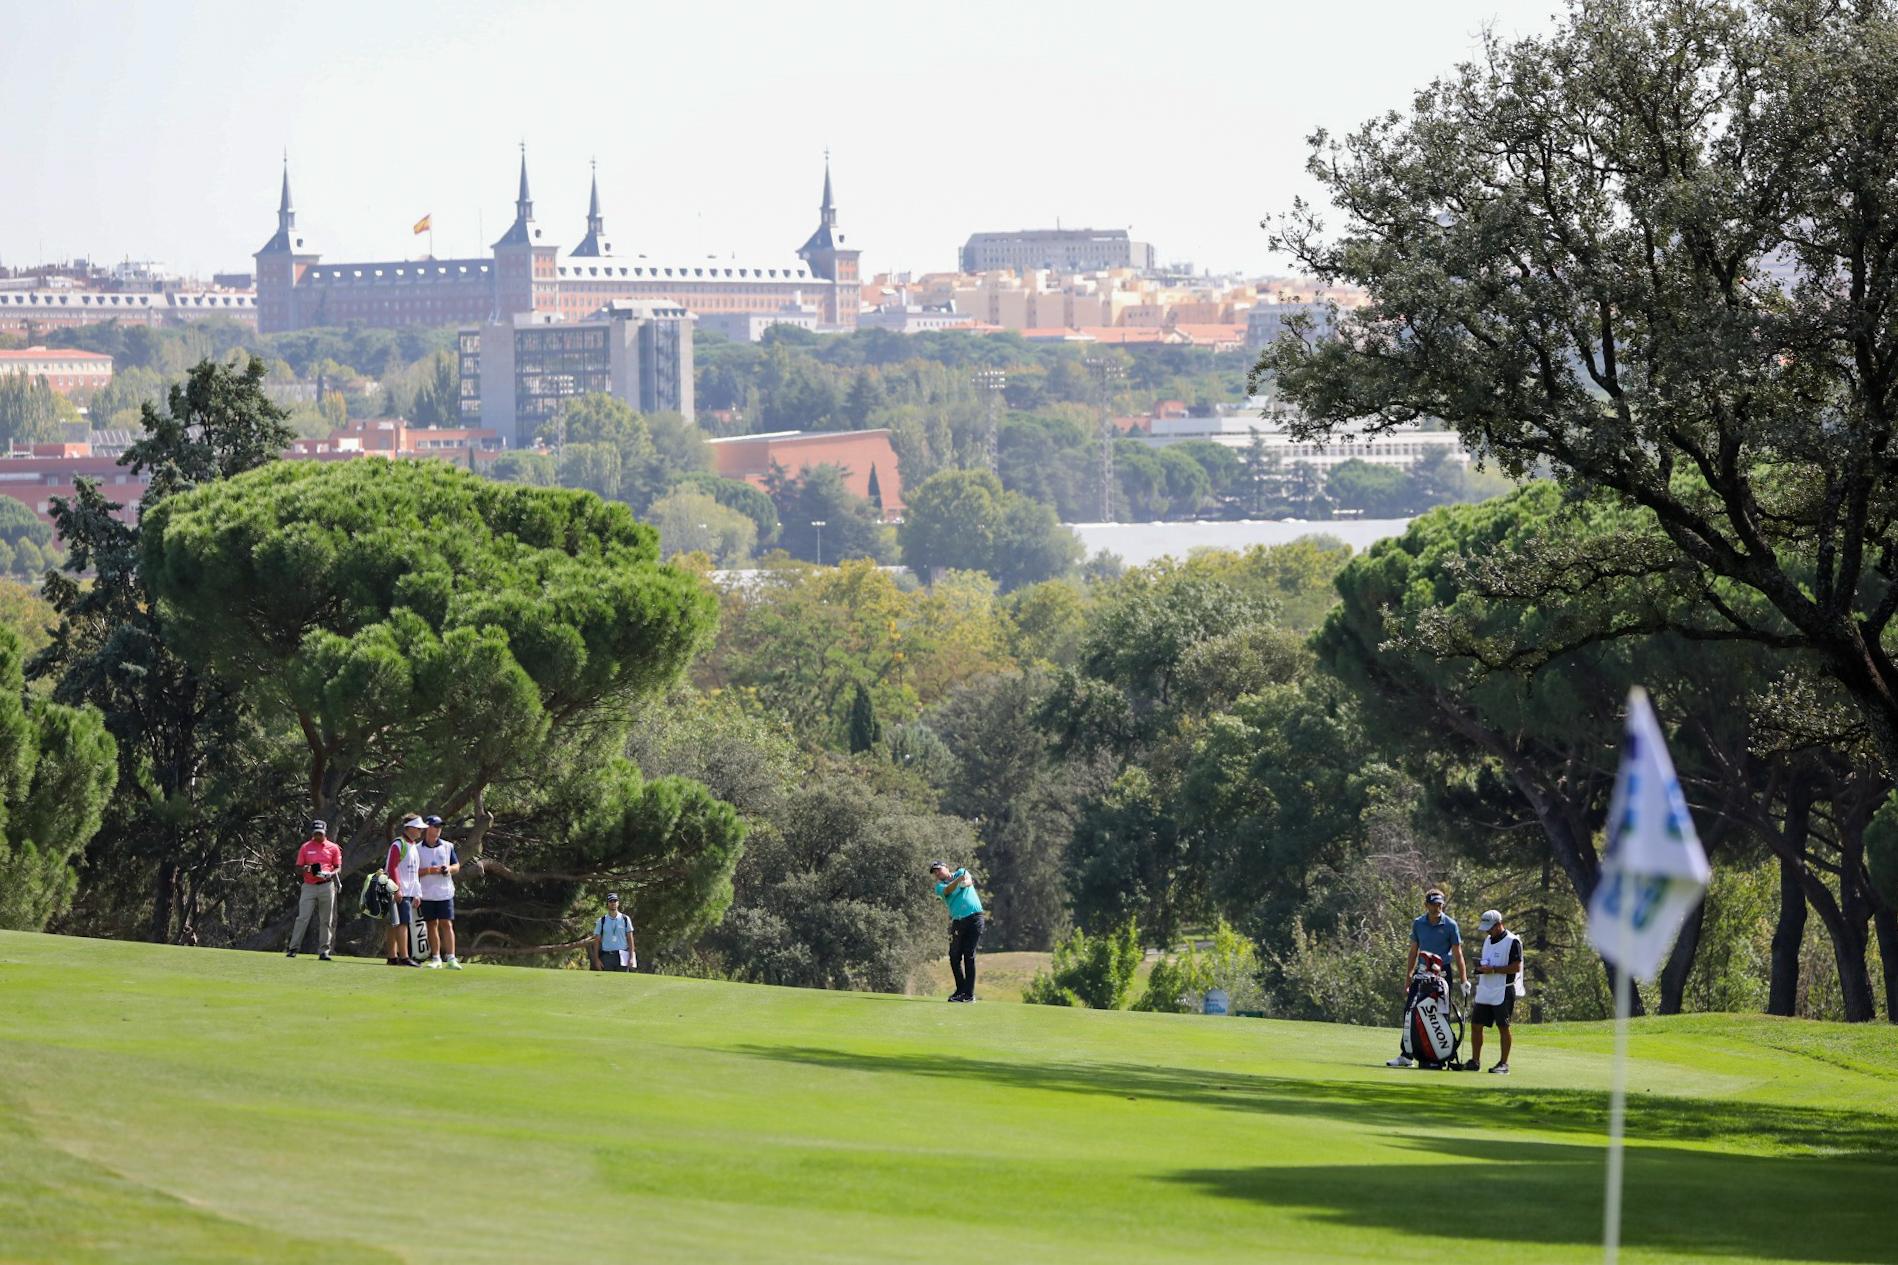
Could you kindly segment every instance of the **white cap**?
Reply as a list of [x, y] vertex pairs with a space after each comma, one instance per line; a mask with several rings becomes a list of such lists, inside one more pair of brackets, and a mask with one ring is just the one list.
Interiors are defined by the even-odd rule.
[[420, 816], [410, 816], [403, 824], [403, 828], [407, 828], [426, 829], [426, 824]]
[[1479, 920], [1479, 929], [1485, 931], [1492, 929], [1503, 921], [1501, 913], [1494, 909], [1484, 911]]

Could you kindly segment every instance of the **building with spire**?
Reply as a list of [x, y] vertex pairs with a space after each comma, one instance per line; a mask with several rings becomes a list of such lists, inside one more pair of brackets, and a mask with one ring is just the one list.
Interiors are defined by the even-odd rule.
[[306, 249], [295, 225], [286, 166], [277, 233], [256, 255], [259, 326], [264, 332], [353, 323], [379, 327], [469, 325], [533, 315], [557, 321], [586, 321], [615, 301], [664, 301], [694, 313], [816, 313], [819, 328], [846, 331], [856, 328], [860, 299], [858, 252], [842, 247], [827, 156], [819, 226], [795, 257], [772, 260], [741, 260], [723, 255], [658, 254], [616, 249], [607, 239], [596, 173], [590, 186], [585, 235], [577, 246], [565, 251], [545, 237], [535, 218], [523, 145], [513, 221], [485, 258], [411, 260], [331, 264]]

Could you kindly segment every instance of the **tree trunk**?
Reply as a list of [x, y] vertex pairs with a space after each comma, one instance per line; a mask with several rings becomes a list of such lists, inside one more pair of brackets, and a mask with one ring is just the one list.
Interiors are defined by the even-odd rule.
[[1706, 904], [1704, 897], [1696, 904], [1684, 922], [1660, 979], [1661, 994], [1658, 1014], [1666, 1015], [1681, 1014], [1684, 991], [1693, 966], [1701, 936]]
[[1789, 1017], [1795, 1014], [1800, 955], [1807, 919], [1807, 906], [1797, 863], [1783, 855], [1780, 860], [1780, 910], [1772, 940], [1768, 1014]]
[[1546, 970], [1543, 964], [1548, 948], [1548, 933], [1553, 875], [1553, 858], [1545, 852], [1541, 870], [1540, 883], [1541, 901], [1533, 944], [1534, 956], [1530, 959], [1529, 970], [1532, 984], [1530, 1010], [1530, 1023], [1543, 1022], [1542, 987], [1546, 981]]
[[1888, 1023], [1898, 1024], [1898, 911], [1883, 908], [1874, 914], [1873, 921], [1876, 932], [1883, 972], [1885, 1016]]
[[167, 859], [160, 864], [157, 874], [149, 932], [149, 939], [157, 944], [170, 942], [179, 877], [179, 868], [173, 860]]

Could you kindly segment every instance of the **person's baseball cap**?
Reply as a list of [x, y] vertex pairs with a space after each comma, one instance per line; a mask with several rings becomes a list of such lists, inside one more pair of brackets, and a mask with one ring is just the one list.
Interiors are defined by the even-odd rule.
[[435, 815], [429, 815], [422, 819], [425, 827], [439, 827], [443, 825], [443, 819]]
[[407, 820], [403, 822], [403, 828], [425, 828], [427, 823], [419, 816], [410, 816]]
[[326, 833], [327, 829], [326, 822], [320, 818], [312, 821], [311, 828], [313, 832], [320, 833]]
[[620, 899], [617, 893], [608, 893], [604, 899], [609, 903], [617, 903]]
[[1502, 914], [1493, 908], [1484, 912], [1479, 919], [1479, 929], [1485, 931], [1492, 929], [1502, 922]]
[[929, 863], [927, 869], [932, 872], [938, 869], [948, 869], [950, 868], [947, 862], [942, 860], [934, 860]]
[[1437, 889], [1431, 889], [1426, 894], [1426, 903], [1434, 905], [1441, 905], [1445, 903], [1444, 893]]

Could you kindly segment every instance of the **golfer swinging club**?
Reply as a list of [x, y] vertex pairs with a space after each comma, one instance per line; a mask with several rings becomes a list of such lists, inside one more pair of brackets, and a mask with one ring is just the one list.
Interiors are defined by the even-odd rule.
[[946, 861], [931, 862], [929, 871], [936, 880], [935, 893], [944, 900], [951, 916], [950, 961], [955, 987], [949, 1002], [971, 1003], [975, 1001], [976, 948], [985, 924], [984, 908], [975, 890], [973, 878], [964, 867], [951, 870]]

